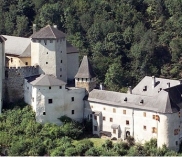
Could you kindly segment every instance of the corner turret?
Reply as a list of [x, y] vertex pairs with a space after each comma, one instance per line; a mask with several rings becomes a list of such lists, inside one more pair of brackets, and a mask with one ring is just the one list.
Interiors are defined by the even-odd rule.
[[95, 88], [96, 86], [96, 76], [89, 61], [87, 56], [84, 56], [78, 71], [75, 77], [75, 86], [78, 87], [83, 88], [87, 88], [85, 89], [89, 92]]

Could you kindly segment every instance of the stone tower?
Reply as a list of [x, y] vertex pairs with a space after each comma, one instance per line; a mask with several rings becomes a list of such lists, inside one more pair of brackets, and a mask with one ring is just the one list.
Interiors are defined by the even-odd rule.
[[66, 38], [66, 34], [58, 30], [56, 25], [52, 26], [48, 25], [47, 26], [34, 33], [30, 38], [31, 38], [31, 64], [32, 66], [39, 65], [39, 73], [42, 74], [51, 74], [64, 81], [67, 82], [67, 58], [66, 41], [65, 36]]
[[5, 51], [4, 53], [5, 46], [5, 42], [6, 38], [4, 38], [4, 37], [0, 35], [0, 70], [1, 68], [0, 73], [0, 112], [1, 114], [3, 99], [3, 83], [5, 72], [5, 68], [4, 70], [5, 64]]
[[75, 77], [75, 85], [76, 87], [87, 88], [85, 89], [89, 92], [95, 88], [96, 84], [96, 76], [89, 61], [87, 56], [84, 56], [78, 71]]

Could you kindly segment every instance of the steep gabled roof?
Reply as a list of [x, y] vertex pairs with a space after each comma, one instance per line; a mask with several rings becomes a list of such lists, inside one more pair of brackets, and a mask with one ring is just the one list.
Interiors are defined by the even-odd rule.
[[96, 76], [89, 61], [87, 56], [84, 56], [78, 71], [75, 77], [76, 78], [94, 78]]
[[47, 75], [42, 75], [44, 74], [41, 75], [35, 79], [35, 80], [31, 82], [32, 85], [37, 86], [61, 86], [67, 84], [65, 82], [56, 78], [55, 76], [46, 74]]
[[[153, 78], [149, 76], [145, 76], [134, 88], [132, 91], [133, 94], [143, 95], [150, 96], [154, 96], [158, 95], [159, 92], [163, 89], [169, 88], [167, 87], [167, 83], [170, 83], [170, 87], [175, 86], [180, 84], [179, 80], [175, 80], [169, 79], [159, 78], [155, 77], [155, 87], [152, 87], [152, 82]], [[146, 88], [146, 90], [142, 90], [144, 89], [145, 86]]]
[[1, 43], [7, 40], [6, 38], [1, 35], [0, 36], [0, 41]]
[[34, 33], [34, 34], [30, 36], [30, 38], [37, 39], [54, 39], [65, 38], [66, 36], [66, 34], [56, 28], [53, 27], [49, 25], [47, 25], [47, 26]]
[[23, 54], [25, 54], [24, 57], [30, 57], [31, 53], [31, 46], [30, 48], [31, 39], [29, 38], [19, 37], [13, 36], [3, 35], [3, 37], [7, 38], [7, 41], [5, 41], [5, 53], [11, 55], [15, 55], [19, 56]]

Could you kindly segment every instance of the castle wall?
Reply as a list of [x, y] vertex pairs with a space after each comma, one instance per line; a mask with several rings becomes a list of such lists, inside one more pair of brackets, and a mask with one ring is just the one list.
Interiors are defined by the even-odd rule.
[[67, 64], [68, 68], [67, 72], [68, 80], [74, 80], [74, 78], [78, 71], [79, 67], [79, 60], [78, 53], [71, 53], [67, 54]]
[[173, 150], [177, 151], [179, 150], [180, 140], [180, 130], [179, 132], [180, 126], [180, 119], [178, 111], [177, 113], [169, 114], [160, 114], [160, 122], [158, 124], [158, 143], [157, 143], [159, 147], [162, 147], [163, 144], [166, 144], [167, 147]]
[[84, 79], [80, 78], [79, 79], [75, 79], [75, 87], [84, 88], [89, 92], [95, 88], [96, 87], [96, 83], [95, 78], [90, 79], [92, 80], [88, 79], [82, 78]]
[[38, 69], [40, 68], [36, 67], [26, 66], [28, 67], [12, 68], [6, 68], [5, 74], [6, 76], [5, 80], [4, 93], [4, 100], [7, 101], [12, 102], [23, 98], [24, 96], [24, 89], [23, 84], [24, 86], [24, 78], [27, 77], [40, 74], [39, 73]]
[[67, 82], [67, 59], [66, 46], [66, 42], [65, 38], [61, 38], [63, 39], [51, 40], [46, 39], [44, 40], [40, 40], [32, 39], [31, 44], [31, 57], [32, 55], [31, 61], [31, 65], [39, 65], [39, 73], [43, 74], [43, 73], [47, 74], [51, 74], [64, 81]]

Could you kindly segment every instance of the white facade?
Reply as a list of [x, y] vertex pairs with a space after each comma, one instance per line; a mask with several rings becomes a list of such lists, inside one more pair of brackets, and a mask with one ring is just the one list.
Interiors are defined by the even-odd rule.
[[83, 99], [85, 95], [85, 89], [81, 88], [65, 88], [65, 85], [61, 86], [34, 86], [29, 83], [28, 84], [26, 80], [25, 82], [24, 89], [25, 90], [24, 97], [25, 102], [31, 105], [33, 109], [36, 113], [36, 118], [37, 122], [44, 123], [48, 122], [57, 124], [61, 124], [61, 122], [58, 118], [65, 115], [73, 119], [78, 121], [82, 121], [83, 117], [83, 112], [84, 106]]
[[79, 60], [78, 53], [71, 53], [67, 54], [67, 74], [68, 80], [73, 80], [75, 76], [78, 71], [79, 65]]
[[42, 40], [44, 39], [32, 39], [31, 44], [31, 65], [39, 65], [40, 68], [39, 73], [42, 74], [52, 74], [58, 78], [66, 82], [67, 82], [67, 59], [66, 46], [66, 42], [65, 38], [55, 40], [51, 39], [50, 40], [48, 39]]

